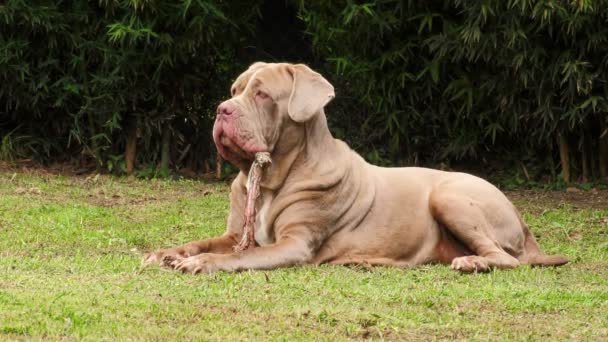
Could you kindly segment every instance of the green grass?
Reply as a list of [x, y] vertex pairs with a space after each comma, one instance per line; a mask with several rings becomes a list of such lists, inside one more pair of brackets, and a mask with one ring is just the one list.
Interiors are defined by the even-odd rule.
[[263, 272], [221, 273], [197, 276], [186, 275], [154, 267], [141, 269], [141, 255], [146, 251], [220, 234], [223, 230], [228, 208], [228, 187], [224, 184], [208, 184], [192, 181], [139, 180], [102, 176], [95, 178], [66, 177], [32, 173], [0, 171], [0, 339], [179, 340], [227, 340], [244, 339], [331, 340], [371, 338], [392, 340], [409, 339], [472, 339], [596, 340], [608, 338], [608, 205], [594, 209], [572, 203], [544, 200], [540, 203], [521, 193], [516, 202], [546, 252], [567, 254], [574, 262], [561, 268], [521, 268], [484, 274], [460, 275], [439, 264], [411, 269], [339, 267], [335, 266], [305, 267]]

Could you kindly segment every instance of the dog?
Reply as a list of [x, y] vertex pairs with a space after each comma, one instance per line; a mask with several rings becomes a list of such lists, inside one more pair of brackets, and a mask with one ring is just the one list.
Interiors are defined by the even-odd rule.
[[[219, 271], [263, 270], [307, 264], [353, 264], [407, 267], [430, 263], [450, 264], [453, 270], [461, 272], [484, 272], [493, 269], [511, 269], [523, 264], [554, 266], [566, 264], [569, 260], [563, 256], [544, 254], [517, 210], [501, 191], [486, 181], [470, 174], [415, 167], [387, 168], [370, 165], [344, 142], [333, 137], [328, 127], [324, 107], [335, 97], [334, 88], [323, 76], [302, 64], [257, 62], [252, 65], [236, 79], [231, 88], [231, 98], [218, 106], [213, 132], [213, 139], [221, 156], [238, 167], [240, 172], [231, 185], [230, 208], [226, 231], [222, 236], [190, 243], [145, 254], [144, 264], [160, 264], [183, 272], [208, 273]], [[243, 235], [247, 175], [257, 152], [269, 152], [273, 162], [264, 172], [260, 186], [255, 231], [256, 247], [239, 252], [232, 251]]]

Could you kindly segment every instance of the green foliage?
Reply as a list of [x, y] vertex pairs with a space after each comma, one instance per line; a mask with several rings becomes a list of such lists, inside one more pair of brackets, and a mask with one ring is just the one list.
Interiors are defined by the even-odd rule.
[[[608, 41], [607, 1], [571, 1], [565, 2], [521, 0], [498, 1], [492, 0], [413, 1], [378, 0], [338, 2], [332, 1], [299, 2], [301, 19], [306, 22], [316, 53], [327, 61], [326, 71], [332, 73], [339, 94], [336, 105], [349, 120], [340, 120], [347, 136], [363, 127], [360, 144], [373, 147], [380, 158], [411, 163], [423, 158], [428, 162], [482, 157], [498, 153], [534, 151], [539, 159], [554, 145], [558, 134], [564, 132], [575, 150], [583, 151], [585, 143], [597, 155], [600, 122], [607, 119], [608, 102], [606, 66], [608, 60], [605, 53]], [[352, 111], [351, 101], [356, 101], [360, 109]]]
[[0, 160], [11, 162], [19, 158], [26, 158], [33, 155], [38, 156], [42, 155], [48, 157], [50, 154], [50, 146], [42, 139], [35, 137], [20, 135], [16, 135], [17, 128], [3, 135], [0, 140]]
[[[263, 1], [163, 0], [128, 0], [84, 2], [9, 0], [0, 5], [0, 132], [3, 160], [31, 157], [41, 160], [69, 159], [122, 174], [134, 163], [146, 174], [165, 174], [171, 169], [211, 170], [215, 160], [210, 135], [215, 105], [226, 95], [231, 80], [254, 58], [296, 61], [294, 55], [323, 72], [336, 86], [338, 96], [328, 109], [330, 124], [335, 135], [346, 140], [369, 160], [384, 165], [441, 164], [449, 167], [456, 162], [510, 160], [517, 169], [520, 163], [542, 175], [580, 175], [581, 182], [608, 176], [608, 91], [607, 87], [608, 1], [494, 0], [407, 1], [403, 0], [335, 1], [290, 1], [299, 11], [289, 27], [261, 25], [293, 12]], [[304, 24], [315, 55], [311, 59], [306, 43], [286, 34]], [[136, 146], [137, 152], [129, 155], [127, 146]], [[263, 44], [275, 47], [265, 52]]]
[[140, 0], [57, 2], [10, 0], [0, 5], [0, 101], [0, 132], [5, 134], [20, 125], [15, 134], [36, 136], [48, 141], [55, 155], [85, 156], [103, 168], [116, 169], [116, 155], [122, 154], [128, 130], [135, 127], [139, 133], [139, 150], [137, 156], [142, 161], [155, 163], [159, 157], [158, 147], [162, 128], [169, 125], [173, 136], [172, 153], [179, 157], [189, 144], [202, 144], [210, 151], [208, 135], [212, 121], [212, 109], [228, 87], [230, 80], [244, 66], [234, 62], [234, 56], [240, 40], [250, 34], [252, 23], [257, 17], [257, 2], [235, 1], [229, 3], [211, 0], [191, 1], [144, 1]]

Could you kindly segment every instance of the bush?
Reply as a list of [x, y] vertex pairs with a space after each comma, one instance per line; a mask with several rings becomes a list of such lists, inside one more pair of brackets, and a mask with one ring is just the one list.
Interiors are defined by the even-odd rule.
[[[503, 161], [493, 167], [519, 168], [554, 177], [560, 172], [566, 181], [608, 177], [608, 147], [606, 51], [608, 40], [608, 1], [500, 0], [400, 1], [394, 0], [289, 2], [188, 0], [179, 2], [160, 0], [132, 0], [80, 2], [9, 0], [0, 5], [0, 159], [31, 158], [47, 161], [62, 159], [115, 172], [131, 172], [136, 164], [145, 174], [166, 173], [170, 167], [210, 170], [215, 154], [210, 135], [214, 108], [227, 92], [231, 80], [255, 58], [308, 62], [321, 71], [336, 85], [338, 96], [328, 111], [332, 130], [373, 162], [387, 165], [448, 164], [458, 162]], [[301, 24], [306, 28], [306, 38], [296, 36]], [[287, 20], [295, 15], [292, 6], [296, 6], [299, 20]]]
[[339, 82], [336, 108], [349, 120], [340, 120], [347, 137], [363, 126], [363, 132], [357, 135], [359, 145], [372, 147], [368, 156], [392, 163], [407, 164], [448, 162], [455, 160], [477, 160], [499, 154], [498, 159], [508, 158], [521, 162], [532, 161], [546, 172], [553, 172], [553, 159], [560, 155], [564, 179], [570, 181], [570, 167], [575, 166], [583, 181], [599, 175], [606, 177], [608, 165], [606, 48], [608, 40], [607, 11], [608, 1], [455, 0], [449, 1], [412, 1], [378, 0], [369, 2], [299, 1], [300, 12], [312, 38], [316, 53], [326, 60], [325, 68]]
[[22, 144], [11, 144], [12, 154], [18, 156], [33, 155], [39, 159], [71, 158], [80, 162], [93, 161], [100, 168], [131, 171], [135, 162], [155, 165], [160, 162], [160, 169], [167, 169], [170, 161], [200, 168], [213, 151], [209, 134], [213, 109], [228, 87], [232, 77], [244, 67], [235, 61], [236, 50], [241, 40], [251, 35], [252, 24], [257, 17], [257, 2], [242, 1], [220, 2], [208, 0], [187, 1], [135, 0], [58, 2], [10, 0], [0, 6], [0, 95], [0, 132], [15, 137], [37, 137], [33, 140], [21, 139]]

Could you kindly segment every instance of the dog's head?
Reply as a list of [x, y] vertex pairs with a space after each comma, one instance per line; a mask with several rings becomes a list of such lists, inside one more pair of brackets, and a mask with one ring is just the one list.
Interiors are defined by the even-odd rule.
[[231, 88], [231, 98], [221, 103], [217, 109], [217, 115], [213, 130], [213, 138], [219, 152], [223, 158], [232, 162], [242, 169], [249, 167], [256, 152], [272, 152], [281, 145], [293, 144], [293, 139], [299, 134], [288, 134], [297, 130], [303, 130], [303, 124], [322, 112], [324, 106], [335, 96], [333, 86], [319, 74], [302, 64], [270, 63], [257, 62], [252, 65], [236, 79]]

